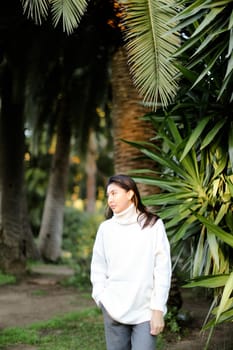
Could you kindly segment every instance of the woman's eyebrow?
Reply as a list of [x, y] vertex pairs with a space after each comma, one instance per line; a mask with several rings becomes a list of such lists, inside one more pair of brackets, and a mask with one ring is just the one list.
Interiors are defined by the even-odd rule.
[[111, 190], [105, 194], [108, 196], [110, 194], [118, 193], [117, 192], [117, 190]]

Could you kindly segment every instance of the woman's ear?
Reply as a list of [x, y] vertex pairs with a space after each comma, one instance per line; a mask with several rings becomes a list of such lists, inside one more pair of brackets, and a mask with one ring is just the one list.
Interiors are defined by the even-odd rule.
[[129, 190], [127, 194], [128, 194], [128, 199], [131, 200], [132, 200], [132, 199], [134, 195], [134, 191], [133, 190]]

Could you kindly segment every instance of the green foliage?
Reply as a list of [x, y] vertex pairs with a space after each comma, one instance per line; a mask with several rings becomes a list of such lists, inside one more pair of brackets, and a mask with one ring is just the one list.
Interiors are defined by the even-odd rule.
[[169, 310], [168, 311], [165, 317], [165, 320], [166, 326], [172, 333], [176, 333], [179, 334], [180, 332], [180, 326], [177, 319], [177, 312], [176, 307], [173, 311], [173, 309]]
[[33, 232], [34, 232], [36, 236], [39, 232], [45, 197], [46, 189], [48, 178], [48, 172], [39, 168], [35, 167], [31, 167], [26, 170], [25, 175], [27, 185], [27, 189], [28, 207], [30, 220]]
[[71, 260], [69, 257], [69, 260], [75, 270], [75, 275], [69, 279], [66, 283], [79, 286], [80, 287], [87, 287], [90, 283], [90, 265], [92, 253], [92, 250], [97, 230], [100, 223], [104, 218], [103, 214], [101, 213], [92, 214], [78, 210], [72, 207], [66, 207], [65, 210], [64, 220], [63, 245], [63, 251], [71, 253]]
[[2, 285], [11, 284], [15, 284], [16, 282], [16, 278], [15, 276], [1, 273], [1, 270], [0, 272], [0, 286]]
[[[233, 319], [233, 304], [230, 296], [233, 291], [232, 274], [233, 263], [232, 259], [233, 245], [233, 194], [232, 190], [233, 182], [233, 172], [228, 150], [228, 141], [232, 137], [231, 118], [226, 117], [222, 120], [223, 115], [204, 117], [197, 121], [177, 115], [183, 106], [185, 114], [185, 106], [181, 104], [179, 108], [176, 104], [169, 117], [163, 118], [151, 116], [157, 135], [154, 143], [134, 143], [134, 146], [139, 147], [142, 153], [160, 165], [160, 171], [151, 171], [147, 169], [136, 171], [134, 177], [138, 182], [156, 186], [161, 189], [161, 193], [148, 196], [143, 200], [146, 205], [157, 206], [159, 215], [165, 221], [167, 232], [171, 242], [174, 256], [186, 266], [189, 260], [189, 267], [193, 281], [192, 286], [198, 286], [211, 287], [213, 278], [216, 284], [214, 289], [215, 303], [219, 302], [214, 323], [218, 323], [222, 314], [228, 312], [228, 320]], [[224, 283], [220, 283], [224, 275]], [[218, 130], [214, 129], [218, 124]]]
[[195, 80], [194, 85], [198, 84], [199, 81], [206, 79], [211, 72], [214, 77], [218, 71], [219, 74], [219, 67], [221, 67], [221, 76], [218, 96], [219, 98], [226, 93], [229, 101], [233, 101], [232, 87], [233, 67], [232, 62], [233, 56], [232, 45], [232, 30], [233, 26], [232, 13], [232, 0], [216, 1], [217, 0], [201, 1], [197, 0], [192, 2], [188, 1], [182, 1], [184, 5], [183, 11], [178, 14], [177, 19], [179, 24], [176, 29], [177, 30], [185, 28], [185, 38], [183, 44], [177, 53], [179, 55], [185, 52], [192, 50], [188, 60], [186, 61], [186, 65], [190, 68], [202, 65], [202, 70]]

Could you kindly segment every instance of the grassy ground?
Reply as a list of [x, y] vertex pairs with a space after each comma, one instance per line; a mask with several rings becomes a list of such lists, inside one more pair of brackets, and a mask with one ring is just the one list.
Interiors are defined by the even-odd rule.
[[[9, 328], [0, 332], [0, 350], [15, 349], [26, 349], [29, 345], [34, 346], [29, 349], [44, 350], [105, 350], [105, 342], [102, 315], [100, 311], [96, 308], [90, 308], [83, 311], [77, 312], [69, 313], [62, 317], [52, 319], [45, 322], [39, 322], [24, 328], [19, 327]], [[157, 340], [157, 348], [158, 350], [163, 348], [163, 342], [162, 337]]]
[[[91, 300], [90, 291], [81, 293], [75, 288], [65, 287], [57, 282], [57, 274], [51, 272], [46, 265], [46, 274], [36, 270], [36, 275], [29, 276], [29, 279], [16, 284], [7, 276], [0, 276], [0, 350], [106, 350], [105, 343], [102, 314]], [[166, 319], [166, 331], [157, 338], [157, 350], [204, 350], [208, 334], [203, 337], [200, 330], [209, 307], [206, 299], [198, 297], [187, 291], [183, 292], [184, 302], [183, 309], [191, 315], [191, 320], [182, 326], [179, 333], [176, 320], [167, 314]], [[217, 328], [214, 334], [209, 350], [232, 350], [233, 339], [232, 334], [232, 324], [226, 324]], [[61, 273], [61, 266], [58, 270], [56, 265], [56, 272]], [[40, 321], [45, 319], [50, 321]]]
[[[47, 321], [34, 322], [28, 326], [16, 327], [8, 327], [0, 330], [0, 350], [87, 350], [102, 350], [106, 349], [102, 314], [100, 310], [96, 307], [84, 307], [83, 309], [73, 312], [66, 312], [61, 316], [53, 318]], [[34, 289], [33, 284], [28, 284], [26, 298], [43, 298], [45, 304], [47, 303], [43, 297], [49, 293], [51, 294], [50, 285], [44, 286], [39, 284], [40, 289]], [[14, 285], [15, 281], [10, 279], [10, 276], [0, 274], [0, 286], [12, 284]], [[61, 307], [55, 293], [53, 296], [53, 303], [57, 304], [59, 309]], [[36, 304], [33, 304], [32, 314], [36, 320]], [[161, 336], [161, 344], [157, 346], [157, 350], [161, 350], [162, 340]], [[20, 283], [15, 287], [20, 289]], [[55, 284], [51, 286], [55, 289]], [[77, 307], [76, 303], [72, 306]], [[90, 299], [90, 290], [88, 296]], [[84, 292], [81, 297], [84, 298]], [[77, 292], [72, 292], [76, 295]], [[47, 290], [42, 289], [42, 287]]]
[[[25, 327], [13, 327], [0, 330], [0, 350], [102, 350], [106, 349], [105, 344], [103, 322], [102, 315], [99, 309], [95, 307], [90, 307], [79, 311], [67, 313], [60, 317], [51, 318], [49, 321], [37, 322]], [[204, 349], [204, 345], [205, 341], [201, 340], [198, 330], [193, 335], [190, 328], [187, 334], [183, 333], [182, 335], [167, 332], [157, 337], [157, 350], [183, 350], [191, 349], [200, 350]], [[232, 338], [226, 337], [227, 334], [220, 333], [215, 335], [216, 341], [210, 346], [209, 350], [228, 350], [232, 349]]]
[[75, 350], [79, 349], [86, 350], [102, 350], [105, 348], [102, 319], [100, 312], [95, 308], [91, 308], [83, 311], [66, 314], [65, 316], [59, 318], [55, 318], [45, 322], [36, 323], [30, 326], [23, 328], [18, 327], [6, 329], [0, 332], [0, 349], [4, 350], [13, 345], [19, 344], [30, 345], [35, 345], [37, 350]]

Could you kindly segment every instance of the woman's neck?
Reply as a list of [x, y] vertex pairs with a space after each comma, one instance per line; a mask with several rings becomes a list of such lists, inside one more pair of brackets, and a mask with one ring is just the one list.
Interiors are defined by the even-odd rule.
[[113, 218], [113, 220], [117, 222], [118, 223], [126, 225], [129, 224], [135, 223], [137, 222], [138, 214], [137, 210], [134, 204], [132, 203], [130, 206], [123, 211], [119, 213], [114, 213]]

